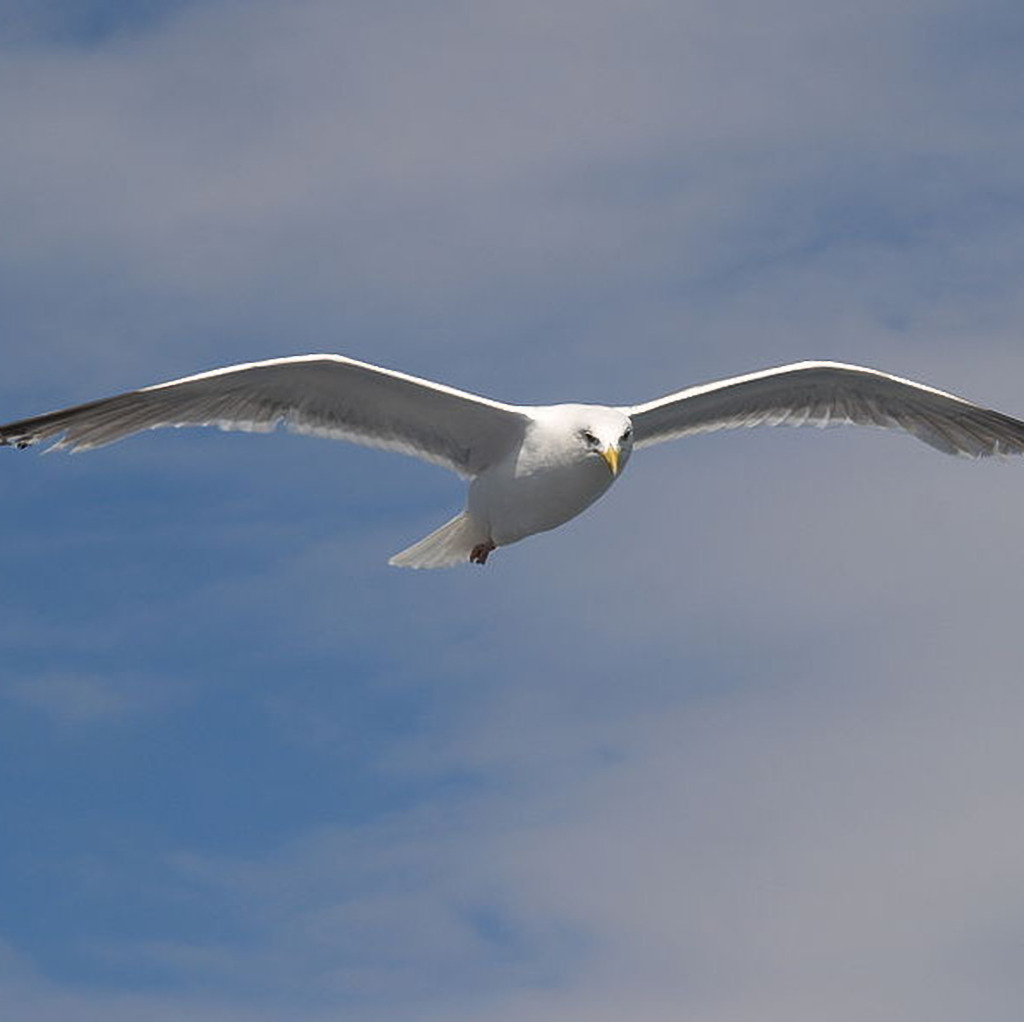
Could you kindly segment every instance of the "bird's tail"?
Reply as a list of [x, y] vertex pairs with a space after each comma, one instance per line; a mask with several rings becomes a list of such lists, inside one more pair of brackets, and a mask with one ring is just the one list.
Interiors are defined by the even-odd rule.
[[488, 540], [483, 527], [466, 512], [462, 512], [424, 538], [390, 558], [389, 565], [413, 568], [434, 568], [445, 567], [468, 561], [474, 547]]

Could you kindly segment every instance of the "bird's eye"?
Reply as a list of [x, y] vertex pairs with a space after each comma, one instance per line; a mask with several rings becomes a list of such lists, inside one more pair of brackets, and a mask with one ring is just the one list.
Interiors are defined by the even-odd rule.
[[581, 434], [586, 443], [592, 446], [596, 446], [599, 442], [596, 436], [590, 430], [583, 430]]
[[628, 426], [624, 431], [621, 437], [621, 441], [625, 441], [629, 440], [632, 434], [632, 427]]

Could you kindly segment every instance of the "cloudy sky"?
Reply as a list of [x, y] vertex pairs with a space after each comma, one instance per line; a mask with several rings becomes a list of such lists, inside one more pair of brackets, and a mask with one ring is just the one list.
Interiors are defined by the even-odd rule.
[[[463, 485], [442, 471], [404, 458], [298, 437], [166, 431], [79, 456], [0, 453], [0, 1006], [18, 1022], [179, 1021], [693, 1022], [1016, 1022], [1024, 996], [1024, 464], [947, 459], [909, 438], [871, 430], [765, 430], [700, 437], [637, 455], [620, 485], [579, 521], [496, 554], [485, 569], [403, 573], [385, 561], [459, 509]], [[0, 4], [0, 419], [13, 418], [241, 360], [332, 350], [507, 400], [634, 402], [704, 380], [816, 356], [876, 366], [1024, 415], [1024, 11], [1017, 0], [526, 0], [408, 4], [363, 0], [3, 0]]]

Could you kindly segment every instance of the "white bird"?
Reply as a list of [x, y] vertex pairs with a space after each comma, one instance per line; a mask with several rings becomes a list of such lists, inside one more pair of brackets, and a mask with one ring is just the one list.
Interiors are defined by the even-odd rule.
[[216, 425], [224, 429], [271, 432], [280, 422], [291, 430], [404, 452], [446, 467], [471, 480], [466, 509], [434, 532], [390, 559], [391, 565], [430, 568], [468, 561], [484, 564], [492, 550], [570, 521], [602, 495], [623, 470], [634, 449], [694, 433], [753, 425], [855, 423], [903, 429], [941, 451], [975, 456], [1024, 453], [1024, 422], [941, 391], [868, 368], [821, 361], [807, 361], [692, 387], [643, 404], [619, 407], [584, 404], [521, 406], [503, 403], [337, 355], [322, 354], [282, 358], [227, 367], [0, 426], [0, 445], [28, 446], [42, 440], [58, 438], [55, 447], [75, 451], [101, 446], [141, 430], [167, 426]]

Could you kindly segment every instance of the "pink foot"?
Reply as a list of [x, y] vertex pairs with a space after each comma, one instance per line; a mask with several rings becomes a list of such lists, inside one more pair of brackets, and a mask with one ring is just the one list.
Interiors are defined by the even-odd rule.
[[490, 540], [477, 544], [472, 550], [469, 558], [470, 562], [482, 565], [486, 563], [489, 554], [496, 548], [494, 543]]

